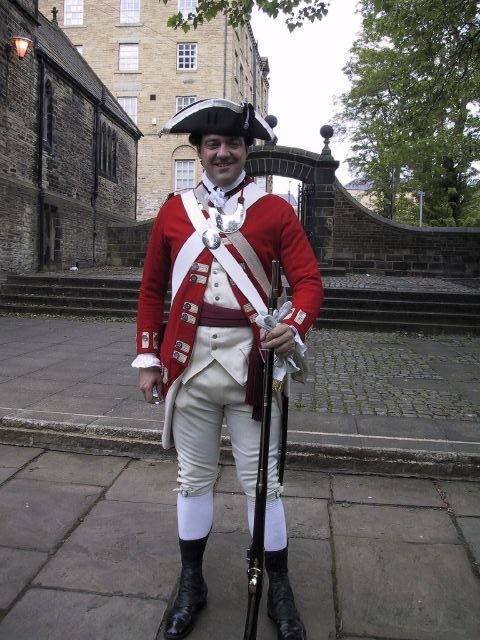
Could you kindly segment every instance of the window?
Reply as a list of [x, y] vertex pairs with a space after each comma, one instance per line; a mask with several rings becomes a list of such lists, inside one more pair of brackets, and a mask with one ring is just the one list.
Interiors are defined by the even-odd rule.
[[176, 111], [177, 113], [181, 110], [188, 106], [196, 101], [196, 96], [177, 96], [176, 99]]
[[68, 26], [83, 25], [84, 4], [83, 0], [64, 0], [64, 26]]
[[139, 65], [139, 44], [119, 44], [119, 71], [138, 71]]
[[178, 10], [183, 16], [185, 20], [189, 13], [195, 13], [198, 4], [197, 0], [178, 0]]
[[51, 151], [53, 144], [53, 88], [51, 80], [47, 79], [44, 86], [43, 107], [43, 146], [47, 151]]
[[175, 160], [175, 191], [180, 191], [186, 189], [193, 188], [195, 185], [195, 160]]
[[177, 45], [177, 69], [180, 70], [188, 69], [192, 69], [192, 70], [197, 68], [197, 43], [181, 43]]
[[101, 127], [100, 150], [100, 167], [99, 165], [100, 174], [115, 181], [117, 173], [117, 134], [113, 129], [104, 122]]
[[83, 56], [83, 45], [74, 45], [78, 53]]
[[233, 74], [234, 78], [237, 78], [238, 70], [238, 54], [235, 50], [234, 59]]
[[133, 96], [117, 96], [117, 101], [134, 123], [137, 123], [137, 97]]
[[243, 96], [244, 86], [244, 75], [243, 66], [244, 65], [240, 64], [239, 78], [240, 84], [240, 91]]
[[140, 23], [140, 0], [120, 0], [120, 24], [131, 23]]

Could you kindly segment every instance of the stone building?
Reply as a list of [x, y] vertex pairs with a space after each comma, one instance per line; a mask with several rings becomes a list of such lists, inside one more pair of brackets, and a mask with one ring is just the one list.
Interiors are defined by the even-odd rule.
[[[141, 133], [59, 28], [39, 13], [36, 0], [1, 0], [0, 10], [0, 271], [13, 273], [41, 270], [64, 270], [78, 262], [82, 266], [105, 262], [107, 251], [107, 227], [112, 223], [135, 219], [137, 143]], [[24, 59], [19, 59], [10, 43], [11, 37], [23, 35], [33, 41]]]
[[63, 30], [145, 135], [139, 143], [138, 176], [138, 219], [154, 217], [169, 193], [192, 186], [198, 181], [201, 171], [194, 149], [188, 144], [187, 136], [157, 136], [163, 124], [180, 109], [196, 100], [208, 97], [220, 97], [238, 101], [249, 100], [263, 116], [267, 114], [269, 84], [267, 59], [260, 57], [250, 24], [237, 28], [229, 27], [223, 15], [187, 33], [166, 27], [167, 18], [177, 11], [185, 12], [194, 11], [197, 0], [170, 0], [167, 4], [158, 0], [115, 0], [99, 3], [94, 0], [40, 0], [40, 9], [49, 17], [54, 6], [58, 7], [58, 23]]

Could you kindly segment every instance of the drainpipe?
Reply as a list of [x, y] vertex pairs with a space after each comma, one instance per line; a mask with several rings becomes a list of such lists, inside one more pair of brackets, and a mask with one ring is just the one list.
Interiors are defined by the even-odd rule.
[[37, 246], [38, 254], [38, 269], [41, 273], [44, 269], [44, 235], [45, 231], [44, 226], [44, 205], [45, 193], [43, 187], [43, 150], [44, 128], [44, 115], [45, 71], [45, 62], [43, 56], [39, 53], [37, 48], [37, 55], [39, 59], [40, 72], [39, 75], [39, 96], [38, 115], [39, 121], [37, 147], [37, 183], [38, 191], [37, 208], [38, 230], [38, 242]]
[[228, 27], [228, 22], [227, 17], [225, 14], [224, 39], [224, 63], [223, 86], [223, 98], [226, 99], [227, 71], [227, 49]]
[[256, 111], [257, 108], [257, 57], [258, 53], [257, 42], [253, 39], [253, 106]]
[[93, 188], [91, 200], [92, 212], [92, 261], [95, 266], [96, 263], [96, 248], [97, 226], [97, 201], [99, 190], [99, 172], [101, 145], [101, 115], [102, 107], [105, 102], [105, 89], [103, 86], [101, 100], [95, 104], [94, 121], [94, 137], [95, 141], [93, 173]]
[[135, 171], [135, 177], [134, 200], [134, 219], [136, 222], [137, 218], [138, 196], [138, 150], [139, 138], [136, 138], [135, 145], [136, 158]]

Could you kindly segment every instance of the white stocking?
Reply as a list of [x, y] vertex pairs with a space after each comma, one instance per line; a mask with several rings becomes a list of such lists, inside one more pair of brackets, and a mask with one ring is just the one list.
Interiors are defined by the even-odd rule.
[[[266, 502], [265, 525], [265, 536], [264, 547], [266, 551], [278, 551], [287, 548], [287, 532], [285, 515], [283, 505], [281, 498], [277, 498]], [[255, 499], [247, 496], [247, 506], [249, 530], [253, 537], [253, 530], [255, 506]]]
[[213, 520], [213, 491], [197, 496], [189, 496], [185, 497], [180, 492], [177, 497], [177, 506], [178, 532], [180, 540], [195, 540], [203, 538], [207, 536], [212, 528]]

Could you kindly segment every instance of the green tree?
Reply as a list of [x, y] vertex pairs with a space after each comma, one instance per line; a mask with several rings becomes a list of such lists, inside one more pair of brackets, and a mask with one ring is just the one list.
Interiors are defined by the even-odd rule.
[[[180, 28], [187, 33], [191, 27], [195, 28], [199, 25], [210, 21], [219, 14], [223, 14], [227, 16], [229, 24], [233, 26], [246, 23], [250, 20], [254, 6], [271, 17], [276, 18], [279, 14], [284, 16], [288, 28], [291, 32], [296, 28], [300, 27], [307, 21], [321, 20], [328, 12], [328, 3], [320, 0], [198, 0], [197, 9], [186, 16], [179, 12], [169, 18], [167, 25], [175, 29]], [[166, 5], [170, 0], [163, 0]]]
[[348, 164], [358, 175], [373, 182], [373, 193], [379, 212], [409, 222], [418, 219], [418, 201], [416, 195], [419, 190], [425, 191], [424, 221], [431, 225], [463, 225], [476, 217], [465, 213], [478, 189], [478, 174], [473, 165], [480, 157], [480, 21], [477, 0], [361, 0], [359, 6], [363, 19], [362, 33], [354, 44], [345, 71], [351, 82], [351, 89], [341, 97], [342, 111], [339, 117], [340, 127], [351, 135], [353, 155]]

